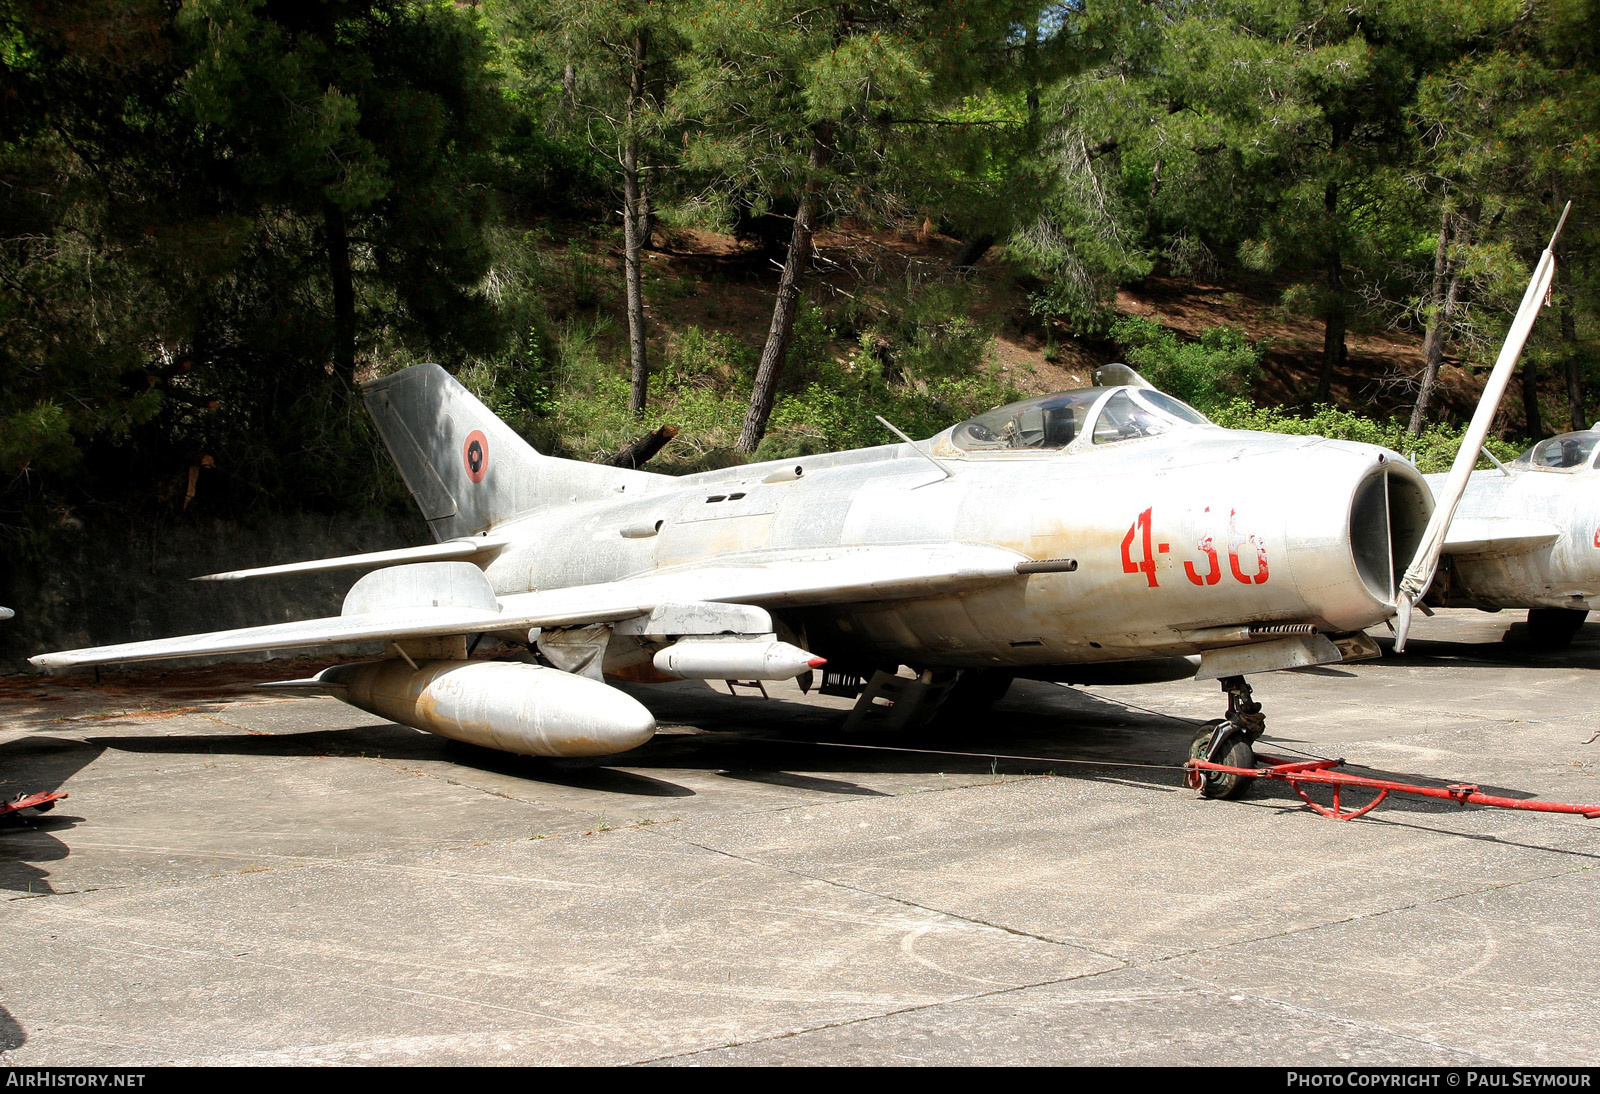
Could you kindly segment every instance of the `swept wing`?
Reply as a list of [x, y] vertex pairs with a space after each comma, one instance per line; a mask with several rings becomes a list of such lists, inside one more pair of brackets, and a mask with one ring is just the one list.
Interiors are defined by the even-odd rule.
[[603, 583], [495, 597], [481, 571], [467, 562], [435, 562], [396, 567], [367, 575], [350, 590], [340, 616], [44, 654], [30, 659], [37, 666], [59, 669], [112, 663], [484, 633], [510, 633], [529, 629], [617, 621], [644, 614], [664, 603], [698, 601], [773, 606], [799, 606], [887, 599], [972, 588], [1014, 577], [1026, 557], [1004, 548], [954, 543], [938, 545], [842, 548], [822, 551], [771, 553]]
[[1482, 555], [1508, 555], [1529, 551], [1555, 543], [1562, 533], [1560, 527], [1547, 522], [1530, 519], [1504, 518], [1457, 518], [1451, 524], [1441, 552], [1459, 557]]

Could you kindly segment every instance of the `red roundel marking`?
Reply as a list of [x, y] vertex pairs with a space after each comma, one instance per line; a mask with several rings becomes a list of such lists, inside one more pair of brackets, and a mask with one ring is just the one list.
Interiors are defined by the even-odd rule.
[[474, 483], [480, 483], [486, 474], [488, 463], [488, 450], [486, 437], [481, 431], [475, 430], [467, 436], [463, 449], [463, 463], [469, 480]]

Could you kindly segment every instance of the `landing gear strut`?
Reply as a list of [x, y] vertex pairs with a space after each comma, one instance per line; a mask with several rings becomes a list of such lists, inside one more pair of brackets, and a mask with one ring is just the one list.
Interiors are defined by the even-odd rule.
[[[1260, 704], [1253, 701], [1251, 688], [1243, 676], [1230, 676], [1219, 681], [1229, 700], [1227, 717], [1205, 725], [1192, 742], [1189, 754], [1190, 759], [1207, 761], [1237, 768], [1250, 768], [1256, 766], [1252, 745], [1265, 731], [1265, 721]], [[1196, 770], [1189, 774], [1190, 785], [1206, 798], [1229, 799], [1241, 796], [1254, 780], [1244, 775]]]

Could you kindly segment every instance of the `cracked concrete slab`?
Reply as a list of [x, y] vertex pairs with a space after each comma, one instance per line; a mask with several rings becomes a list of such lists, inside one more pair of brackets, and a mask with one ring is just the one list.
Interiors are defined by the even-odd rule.
[[[534, 1062], [615, 1063], [777, 1035], [825, 1024], [1117, 967], [1113, 960], [727, 857], [637, 828], [571, 839], [527, 840], [383, 863], [357, 862], [212, 878], [175, 890], [132, 887], [61, 899], [14, 902], [0, 909], [0, 958], [9, 970], [80, 967], [73, 979], [20, 976], [6, 998], [43, 1058], [110, 1050], [126, 1063]], [[28, 1020], [45, 1008], [58, 1019]]]
[[[1582, 1063], [1597, 1034], [1592, 898], [1600, 830], [1584, 820], [1401, 800], [1352, 825], [1313, 817], [1285, 787], [1257, 785], [1242, 802], [1202, 802], [1178, 784], [1193, 721], [1221, 711], [1215, 686], [1181, 682], [1114, 688], [1025, 683], [959, 734], [843, 735], [844, 702], [777, 687], [771, 702], [691, 684], [632, 691], [655, 709], [664, 731], [641, 750], [601, 760], [544, 762], [486, 752], [381, 722], [329, 700], [264, 697], [246, 684], [305, 670], [260, 664], [184, 672], [0, 680], [0, 793], [64, 788], [73, 795], [53, 813], [0, 832], [0, 1051], [17, 1064], [254, 1063], [1391, 1063]], [[1349, 757], [1353, 768], [1438, 780], [1470, 779], [1507, 794], [1600, 801], [1600, 744], [1594, 744], [1600, 624], [1554, 657], [1501, 642], [1501, 619], [1450, 611], [1418, 623], [1407, 657], [1256, 678], [1274, 748]]]
[[897, 1066], [1208, 1066], [1255, 1063], [1332, 1067], [1352, 1065], [1454, 1066], [1491, 1063], [1492, 1058], [1468, 1049], [1431, 1043], [1385, 1027], [1379, 1022], [1341, 1019], [1222, 984], [1196, 981], [1154, 968], [1132, 968], [1093, 977], [1011, 991], [821, 1028], [800, 1035], [711, 1049], [660, 1062], [667, 1065], [728, 1066], [834, 1065]]

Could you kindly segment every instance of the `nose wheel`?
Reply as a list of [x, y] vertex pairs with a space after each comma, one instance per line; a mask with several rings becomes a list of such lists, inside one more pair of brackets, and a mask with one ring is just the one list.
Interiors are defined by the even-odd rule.
[[[1229, 700], [1227, 717], [1208, 723], [1194, 739], [1189, 750], [1190, 760], [1202, 760], [1235, 768], [1254, 768], [1256, 764], [1252, 744], [1264, 733], [1265, 723], [1260, 704], [1253, 701], [1251, 688], [1242, 676], [1224, 677], [1219, 681]], [[1190, 773], [1190, 783], [1206, 799], [1230, 799], [1240, 797], [1254, 780], [1251, 776], [1226, 772], [1197, 770]]]

